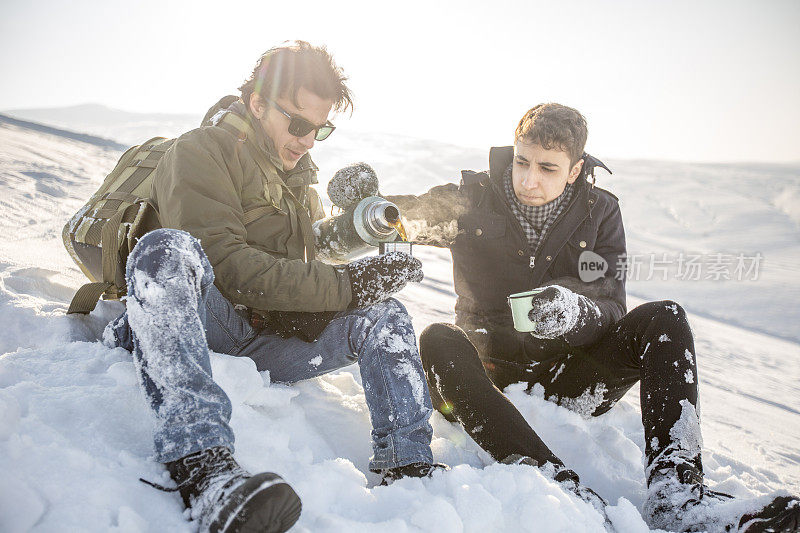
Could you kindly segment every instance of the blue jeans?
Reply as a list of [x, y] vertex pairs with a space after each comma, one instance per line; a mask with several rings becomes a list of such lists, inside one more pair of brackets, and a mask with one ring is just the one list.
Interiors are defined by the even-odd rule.
[[230, 427], [231, 403], [224, 391], [213, 381], [208, 350], [253, 359], [259, 371], [268, 370], [273, 382], [291, 383], [321, 375], [358, 362], [372, 423], [373, 456], [369, 468], [375, 471], [419, 462], [432, 463], [430, 415], [433, 411], [410, 317], [402, 304], [393, 298], [373, 306], [339, 312], [315, 342], [309, 343], [296, 338], [284, 339], [270, 332], [253, 330], [246, 311], [237, 309], [215, 288], [213, 270], [199, 242], [186, 232], [161, 228], [142, 237], [128, 258], [126, 270], [128, 293], [125, 313], [107, 326], [103, 342], [132, 351], [142, 387], [156, 416], [155, 443], [156, 461], [168, 462], [212, 446], [226, 446], [233, 449], [234, 436]]

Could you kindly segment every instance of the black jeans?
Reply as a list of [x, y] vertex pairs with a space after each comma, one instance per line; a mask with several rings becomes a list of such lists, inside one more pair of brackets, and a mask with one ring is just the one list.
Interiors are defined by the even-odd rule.
[[[685, 400], [696, 409], [698, 396], [696, 363], [693, 338], [684, 310], [674, 301], [658, 301], [644, 304], [634, 309], [616, 323], [594, 344], [572, 349], [566, 354], [554, 354], [544, 360], [531, 360], [542, 355], [535, 349], [542, 344], [528, 334], [515, 332], [465, 331], [451, 324], [431, 324], [420, 336], [420, 351], [434, 406], [451, 420], [457, 420], [477, 443], [499, 461], [512, 454], [528, 455], [542, 464], [548, 461], [559, 465], [563, 464], [549, 449], [500, 390], [509, 384], [522, 381], [529, 383], [529, 389], [539, 383], [544, 389], [545, 398], [587, 416], [598, 416], [608, 411], [637, 381], [641, 381], [641, 407], [645, 436], [648, 465], [678, 456], [701, 468], [698, 450], [680, 450], [682, 445], [670, 436], [670, 430], [681, 417]], [[496, 341], [504, 335], [510, 336], [507, 342]], [[494, 342], [484, 342], [489, 337], [495, 338]]]

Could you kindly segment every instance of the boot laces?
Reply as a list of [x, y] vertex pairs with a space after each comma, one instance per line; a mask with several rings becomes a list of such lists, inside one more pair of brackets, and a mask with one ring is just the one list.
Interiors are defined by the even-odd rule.
[[733, 499], [732, 495], [723, 492], [711, 490], [704, 482], [703, 477], [697, 470], [688, 468], [679, 472], [679, 481], [689, 487], [689, 493], [693, 496], [681, 505], [681, 509], [685, 511], [689, 508], [704, 502], [711, 503], [715, 501], [720, 502]]
[[381, 486], [385, 486], [396, 480], [406, 477], [413, 477], [418, 478], [431, 477], [433, 473], [440, 470], [444, 471], [449, 470], [449, 466], [439, 463], [425, 463], [420, 462], [402, 466], [377, 471], [382, 474]]
[[179, 461], [186, 469], [188, 476], [175, 487], [166, 487], [142, 478], [138, 479], [142, 482], [164, 492], [177, 492], [196, 483], [197, 493], [202, 493], [221, 472], [228, 472], [231, 478], [247, 476], [247, 472], [238, 465], [228, 448], [219, 446], [206, 449], [200, 452], [183, 457]]

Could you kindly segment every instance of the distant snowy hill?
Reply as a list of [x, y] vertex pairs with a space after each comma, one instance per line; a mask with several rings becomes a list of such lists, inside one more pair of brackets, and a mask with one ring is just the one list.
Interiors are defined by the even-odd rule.
[[204, 112], [197, 115], [189, 114], [137, 113], [110, 108], [99, 104], [85, 104], [67, 107], [5, 110], [0, 112], [12, 117], [66, 129], [78, 131], [113, 139], [127, 145], [134, 145], [155, 136], [171, 137], [199, 126]]
[[127, 146], [110, 139], [73, 131], [66, 129], [61, 129], [46, 125], [14, 118], [6, 115], [0, 114], [0, 123], [30, 130], [51, 134], [56, 136], [74, 140], [113, 150], [124, 150]]
[[[177, 496], [161, 493], [137, 481], [139, 477], [166, 483], [162, 468], [150, 460], [152, 427], [128, 352], [106, 349], [96, 341], [106, 322], [120, 312], [120, 303], [102, 302], [88, 318], [63, 315], [74, 290], [85, 281], [61, 245], [61, 226], [99, 184], [121, 153], [101, 139], [77, 138], [76, 134], [0, 120], [0, 351], [0, 531], [191, 531]], [[798, 168], [616, 161], [613, 176], [599, 175], [598, 183], [620, 195], [631, 253], [763, 252], [763, 278], [752, 282], [681, 281], [630, 282], [631, 293], [655, 299], [672, 298], [685, 303], [697, 340], [707, 475], [712, 487], [741, 496], [763, 494], [784, 488], [800, 492], [800, 345], [797, 340], [800, 247], [796, 203], [800, 182]], [[280, 471], [302, 497], [304, 509], [296, 531], [602, 531], [601, 516], [529, 467], [495, 465], [461, 429], [434, 414], [434, 455], [455, 468], [430, 480], [402, 480], [388, 487], [375, 487], [378, 478], [367, 471], [370, 423], [356, 367], [290, 387], [274, 384], [247, 359], [213, 355], [213, 374], [232, 399], [238, 458], [248, 469]], [[635, 509], [643, 499], [643, 439], [636, 387], [604, 417], [586, 420], [512, 384], [507, 393], [549, 445], [593, 487], [612, 502], [611, 517], [619, 531], [647, 531]], [[457, 180], [459, 168], [485, 168], [485, 153], [424, 140], [336, 131], [336, 136], [313, 149], [323, 182], [344, 164], [361, 159], [376, 167], [385, 193], [420, 192], [437, 183]], [[446, 251], [419, 247], [427, 278], [400, 293], [419, 332], [430, 322], [452, 320], [452, 267]], [[132, 142], [165, 132], [160, 125]], [[631, 296], [629, 309], [643, 301]]]

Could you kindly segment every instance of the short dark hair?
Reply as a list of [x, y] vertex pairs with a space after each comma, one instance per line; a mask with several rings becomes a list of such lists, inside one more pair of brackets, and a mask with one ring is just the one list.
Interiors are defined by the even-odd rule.
[[298, 40], [268, 50], [259, 59], [250, 76], [240, 88], [242, 100], [248, 105], [252, 94], [256, 93], [265, 98], [273, 100], [280, 97], [289, 97], [295, 105], [299, 107], [297, 100], [298, 91], [302, 87], [322, 98], [333, 100], [335, 111], [353, 110], [352, 94], [345, 83], [347, 79], [324, 46], [313, 46], [307, 42]]
[[515, 132], [515, 142], [520, 141], [537, 144], [548, 150], [555, 148], [567, 152], [572, 165], [576, 164], [583, 156], [588, 133], [586, 120], [582, 114], [575, 109], [556, 103], [547, 103], [538, 105], [527, 111], [520, 121]]

